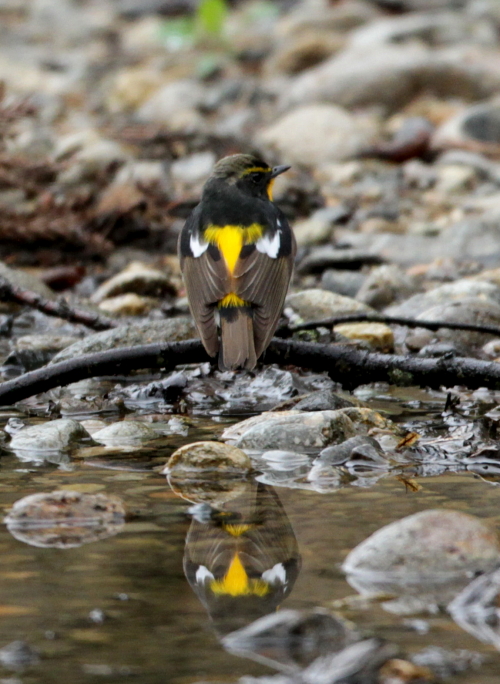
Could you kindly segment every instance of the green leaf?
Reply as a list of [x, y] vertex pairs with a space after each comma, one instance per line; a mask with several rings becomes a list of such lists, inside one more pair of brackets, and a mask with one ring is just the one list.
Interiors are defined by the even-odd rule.
[[197, 12], [197, 22], [201, 31], [208, 34], [216, 35], [220, 35], [223, 30], [225, 21], [228, 13], [228, 9], [226, 0], [201, 0]]
[[176, 51], [191, 46], [194, 41], [195, 28], [193, 19], [190, 17], [180, 17], [165, 21], [161, 26], [160, 37], [167, 48]]

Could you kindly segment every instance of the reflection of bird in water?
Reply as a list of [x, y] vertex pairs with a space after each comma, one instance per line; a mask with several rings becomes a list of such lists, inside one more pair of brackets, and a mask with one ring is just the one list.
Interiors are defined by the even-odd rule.
[[191, 586], [207, 610], [217, 631], [221, 634], [237, 629], [274, 610], [291, 591], [298, 575], [301, 561], [295, 536], [283, 507], [274, 489], [261, 483], [249, 483], [248, 488], [242, 495], [225, 504], [219, 510], [211, 509], [211, 514], [205, 523], [193, 518], [186, 540], [184, 559], [184, 571]]

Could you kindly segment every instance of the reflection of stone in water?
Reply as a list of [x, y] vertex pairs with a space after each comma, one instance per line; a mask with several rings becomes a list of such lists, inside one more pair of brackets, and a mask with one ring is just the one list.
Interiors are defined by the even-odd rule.
[[448, 606], [448, 610], [457, 624], [480, 641], [491, 644], [500, 651], [500, 611], [499, 607], [500, 587], [500, 569], [491, 573], [485, 574], [472, 581]]
[[207, 610], [218, 633], [225, 634], [241, 627], [264, 615], [274, 611], [291, 591], [298, 575], [301, 561], [295, 535], [275, 490], [260, 483], [247, 483], [245, 489], [238, 498], [227, 500], [216, 509], [212, 507], [212, 514], [205, 523], [193, 518], [186, 540], [184, 559], [184, 571], [191, 586]]
[[468, 582], [467, 577], [454, 577], [448, 576], [423, 578], [419, 581], [407, 582], [388, 577], [384, 579], [380, 577], [374, 578], [352, 574], [347, 574], [346, 579], [351, 586], [363, 596], [381, 601], [381, 605], [387, 612], [402, 616], [410, 616], [424, 612], [435, 614], [445, 607], [448, 602], [456, 596]]
[[320, 608], [307, 613], [295, 610], [284, 610], [267, 615], [247, 626], [229, 634], [222, 639], [223, 645], [229, 652], [252, 659], [285, 672], [294, 673], [309, 665], [318, 658], [340, 651], [357, 639], [356, 635], [340, 620]]
[[119, 533], [125, 525], [125, 510], [121, 501], [118, 497], [101, 494], [86, 494], [70, 491], [56, 491], [51, 493], [44, 493], [27, 496], [16, 502], [4, 520], [10, 533], [18, 540], [33, 546], [48, 548], [72, 548], [113, 536]]

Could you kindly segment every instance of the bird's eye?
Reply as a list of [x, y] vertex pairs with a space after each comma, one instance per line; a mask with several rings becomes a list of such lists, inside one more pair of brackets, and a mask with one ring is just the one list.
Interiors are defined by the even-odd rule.
[[258, 172], [255, 172], [250, 174], [250, 178], [254, 183], [258, 183], [261, 181], [262, 177], [262, 173]]

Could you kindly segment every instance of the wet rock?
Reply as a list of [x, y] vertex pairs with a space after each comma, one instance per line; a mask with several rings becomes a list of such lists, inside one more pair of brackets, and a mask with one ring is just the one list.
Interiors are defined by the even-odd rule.
[[443, 578], [466, 577], [475, 572], [484, 572], [497, 564], [500, 558], [500, 548], [496, 534], [480, 519], [458, 511], [441, 509], [423, 511], [392, 523], [380, 529], [350, 552], [343, 565], [344, 571], [350, 575], [359, 576], [383, 576], [406, 584], [414, 581], [437, 576]]
[[93, 334], [63, 350], [54, 357], [52, 364], [85, 354], [123, 347], [138, 346], [136, 345], [174, 341], [179, 341], [196, 337], [197, 333], [192, 320], [187, 318], [178, 318], [158, 321], [147, 321], [140, 324], [132, 324]]
[[367, 144], [368, 138], [366, 127], [358, 123], [354, 117], [338, 106], [326, 104], [314, 104], [301, 107], [286, 114], [275, 123], [260, 133], [256, 144], [280, 155], [284, 160], [292, 163], [313, 166], [328, 161], [345, 159], [353, 156]]
[[222, 438], [228, 440], [234, 440], [237, 446], [244, 449], [263, 451], [274, 449], [289, 450], [317, 450], [329, 444], [338, 442], [354, 435], [354, 426], [351, 420], [345, 415], [344, 410], [300, 413], [293, 411], [287, 411], [268, 413], [248, 420], [224, 431]]
[[121, 446], [138, 445], [158, 438], [162, 435], [147, 424], [135, 421], [121, 421], [108, 426], [92, 434], [95, 441], [108, 446]]
[[224, 637], [222, 642], [226, 650], [237, 655], [251, 658], [261, 655], [272, 661], [280, 669], [285, 666], [296, 671], [305, 667], [321, 656], [338, 652], [356, 639], [355, 634], [340, 620], [320, 609], [308, 613], [295, 610], [286, 609], [265, 616], [256, 620], [249, 625]]
[[387, 465], [387, 460], [379, 444], [375, 439], [365, 436], [358, 435], [337, 445], [325, 448], [321, 451], [318, 458], [315, 463], [335, 466], [344, 464], [350, 460], [360, 457], [375, 464], [380, 464]]
[[396, 265], [382, 265], [373, 269], [364, 281], [356, 295], [356, 299], [366, 304], [375, 308], [381, 308], [387, 306], [397, 299], [407, 297], [414, 293], [417, 288], [416, 280], [408, 275]]
[[394, 335], [392, 329], [388, 326], [382, 323], [346, 323], [334, 326], [334, 331], [339, 334], [348, 339], [355, 340], [359, 340], [366, 343], [372, 350], [388, 352], [393, 350], [394, 346]]
[[292, 308], [295, 313], [299, 315], [304, 322], [318, 320], [355, 313], [374, 313], [374, 310], [364, 304], [353, 299], [320, 289], [311, 289], [289, 295], [286, 300], [286, 305]]
[[25, 497], [15, 503], [4, 520], [10, 533], [17, 539], [30, 545], [45, 548], [74, 548], [86, 543], [113, 536], [122, 530], [125, 524], [125, 509], [122, 502], [118, 497], [104, 494], [89, 494], [72, 491], [59, 490], [49, 493], [40, 493]]
[[23, 454], [36, 453], [41, 453], [49, 451], [59, 451], [64, 450], [86, 438], [89, 438], [89, 435], [79, 422], [71, 419], [58, 419], [38, 425], [28, 427], [18, 432], [13, 436], [9, 446], [15, 451]]
[[153, 309], [159, 307], [159, 301], [153, 298], [140, 296], [132, 293], [104, 299], [99, 303], [99, 308], [103, 311], [114, 316], [138, 316], [147, 314]]
[[323, 272], [321, 279], [321, 288], [346, 297], [355, 298], [366, 279], [365, 275], [355, 271], [329, 269]]
[[316, 452], [323, 447], [341, 442], [358, 433], [365, 433], [373, 429], [399, 433], [394, 425], [373, 410], [350, 407], [345, 409], [306, 412], [300, 413], [294, 410], [268, 413], [248, 419], [225, 430], [221, 438], [233, 442], [242, 449], [262, 451], [277, 449], [295, 451]]
[[163, 272], [153, 268], [146, 264], [138, 262], [133, 262], [123, 271], [105, 282], [96, 290], [91, 299], [94, 303], [98, 303], [107, 298], [129, 292], [144, 296], [157, 297], [161, 297], [167, 294], [172, 295], [176, 294], [167, 276]]
[[296, 403], [294, 404], [293, 409], [300, 411], [313, 411], [336, 410], [341, 408], [345, 408], [354, 405], [346, 399], [334, 393], [330, 390], [320, 390], [306, 396]]
[[226, 476], [234, 474], [245, 474], [251, 469], [251, 463], [247, 455], [239, 448], [218, 442], [199, 442], [183, 446], [173, 453], [162, 473], [177, 477], [195, 475], [200, 473], [215, 472], [220, 476]]

